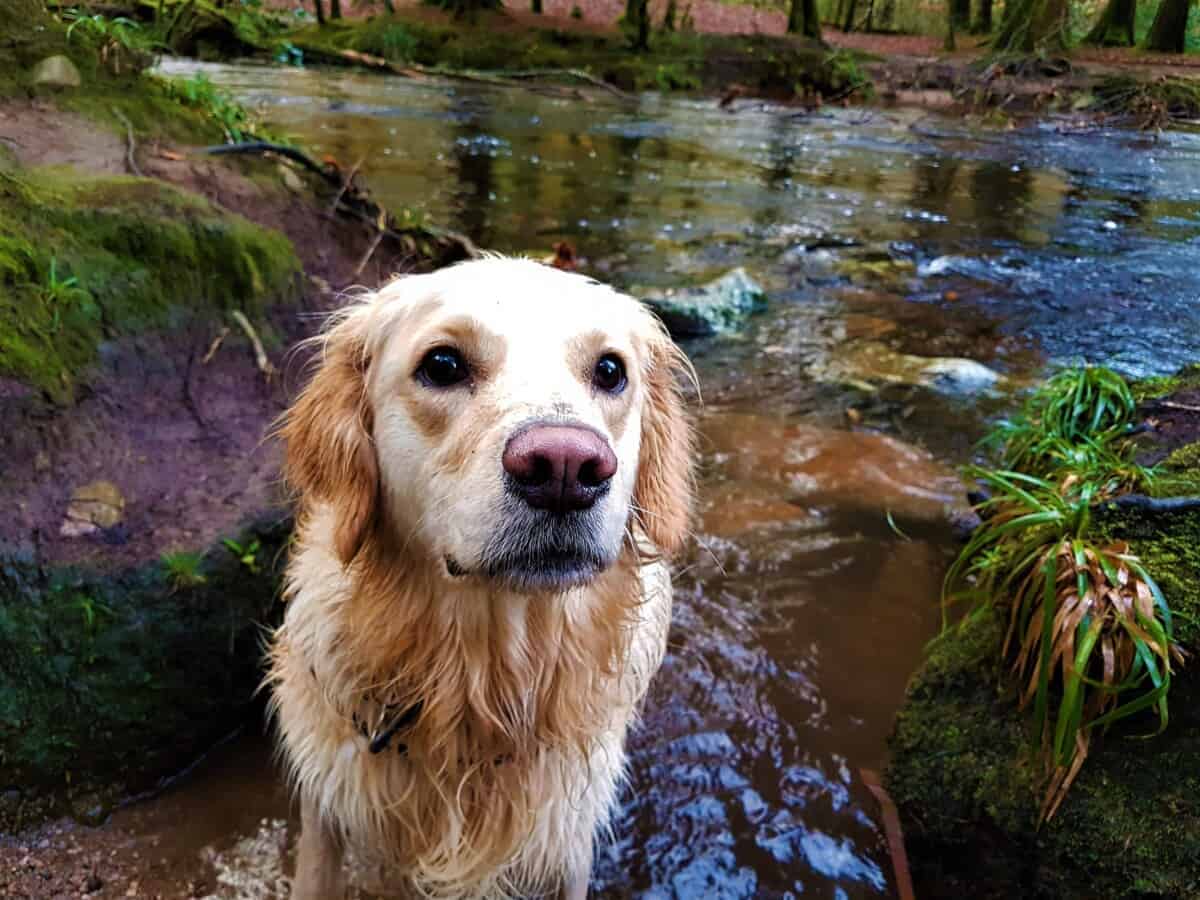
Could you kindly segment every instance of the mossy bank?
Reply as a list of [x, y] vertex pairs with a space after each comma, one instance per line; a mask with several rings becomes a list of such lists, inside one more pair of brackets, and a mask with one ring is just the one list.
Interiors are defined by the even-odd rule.
[[[998, 652], [1004, 634], [997, 616], [975, 618], [965, 627], [952, 629], [932, 643], [927, 661], [912, 680], [892, 738], [887, 784], [902, 813], [918, 895], [925, 898], [978, 897], [1075, 898], [1200, 898], [1200, 677], [1195, 662], [1200, 646], [1200, 503], [1173, 510], [1106, 504], [1096, 510], [1096, 529], [1101, 538], [1126, 540], [1158, 582], [1174, 613], [1175, 637], [1190, 656], [1170, 687], [1170, 724], [1162, 734], [1147, 738], [1157, 724], [1151, 715], [1125, 723], [1093, 741], [1087, 760], [1057, 815], [1039, 829], [1036, 822], [1045, 784], [1043, 763], [1031, 747], [1028, 718], [1017, 709], [1016, 688]], [[1196, 468], [1196, 443], [1176, 448], [1162, 465], [1161, 494], [1200, 495], [1200, 473]], [[1178, 377], [1138, 388], [1143, 402], [1187, 384]]]
[[160, 778], [174, 774], [245, 718], [258, 680], [262, 627], [272, 621], [291, 520], [281, 515], [264, 517], [196, 556], [187, 569], [159, 560], [109, 576], [84, 568], [43, 568], [26, 553], [0, 552], [0, 814], [0, 832], [12, 831], [65, 811], [95, 825], [123, 797], [154, 787]]
[[0, 172], [0, 373], [36, 387], [57, 400], [68, 399], [94, 359], [100, 342], [196, 315], [215, 316], [239, 309], [255, 320], [267, 304], [294, 294], [301, 266], [290, 241], [283, 234], [260, 227], [160, 181], [127, 177], [92, 177], [67, 169]]

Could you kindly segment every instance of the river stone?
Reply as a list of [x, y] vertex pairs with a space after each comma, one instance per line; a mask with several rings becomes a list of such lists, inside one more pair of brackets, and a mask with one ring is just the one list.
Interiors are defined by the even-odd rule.
[[740, 267], [707, 284], [656, 295], [645, 296], [643, 300], [658, 315], [673, 336], [679, 338], [707, 336], [735, 331], [747, 317], [766, 308], [766, 295], [761, 286]]
[[57, 87], [79, 87], [81, 83], [81, 76], [75, 64], [68, 58], [62, 55], [55, 55], [46, 58], [37, 63], [32, 73], [31, 80], [34, 85]]
[[983, 364], [973, 360], [961, 358], [939, 358], [923, 367], [920, 373], [922, 384], [927, 387], [940, 393], [955, 396], [971, 396], [989, 391], [996, 385], [1000, 378], [998, 373]]
[[124, 513], [125, 499], [121, 492], [112, 482], [100, 480], [78, 487], [73, 494], [60, 532], [63, 537], [78, 537], [92, 534], [102, 529], [111, 528], [120, 522]]

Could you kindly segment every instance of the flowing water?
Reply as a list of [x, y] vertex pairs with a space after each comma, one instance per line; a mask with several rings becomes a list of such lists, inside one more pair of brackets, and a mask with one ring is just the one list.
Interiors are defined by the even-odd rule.
[[[680, 577], [669, 655], [631, 742], [631, 778], [612, 841], [598, 855], [593, 889], [603, 897], [876, 897], [893, 892], [878, 807], [858, 773], [885, 765], [887, 733], [924, 644], [939, 628], [938, 583], [954, 545], [946, 519], [963, 501], [952, 467], [966, 458], [984, 420], [1049, 363], [1086, 358], [1138, 375], [1165, 373], [1200, 356], [1200, 143], [1194, 134], [1077, 133], [1050, 123], [1001, 134], [906, 111], [830, 111], [815, 115], [749, 104], [731, 113], [708, 101], [645, 96], [631, 106], [602, 94], [570, 99], [449, 82], [420, 82], [339, 72], [167, 63], [170, 75], [204, 72], [312, 150], [361, 167], [361, 178], [387, 207], [458, 229], [490, 249], [546, 255], [555, 241], [570, 240], [590, 273], [632, 290], [689, 285], [742, 265], [769, 290], [771, 309], [735, 336], [689, 343], [706, 399], [698, 413], [702, 471], [697, 541]], [[119, 813], [119, 823], [168, 861], [195, 857], [206, 843], [225, 895], [267, 896], [275, 883], [288, 808], [261, 739], [242, 739], [160, 799]], [[959, 377], [930, 388], [917, 373], [934, 356], [973, 359], [1000, 377], [981, 393]]]

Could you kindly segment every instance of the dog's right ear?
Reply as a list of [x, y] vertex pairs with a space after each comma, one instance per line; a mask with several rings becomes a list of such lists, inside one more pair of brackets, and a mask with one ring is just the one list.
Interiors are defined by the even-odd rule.
[[373, 420], [366, 394], [366, 376], [370, 364], [362, 314], [356, 311], [340, 322], [324, 338], [324, 352], [315, 375], [285, 415], [279, 432], [286, 443], [284, 473], [287, 481], [305, 497], [330, 504], [337, 515], [333, 546], [342, 562], [348, 564], [358, 554], [375, 523], [379, 511], [380, 475], [372, 436]]

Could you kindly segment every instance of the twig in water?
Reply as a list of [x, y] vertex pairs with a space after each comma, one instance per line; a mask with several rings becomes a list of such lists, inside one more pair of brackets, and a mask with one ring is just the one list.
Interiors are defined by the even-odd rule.
[[231, 313], [233, 318], [246, 334], [253, 346], [257, 367], [268, 380], [273, 377], [276, 371], [268, 356], [258, 335], [249, 321], [241, 311], [236, 310]]
[[116, 106], [110, 108], [115, 116], [125, 125], [127, 137], [126, 162], [130, 173], [138, 177], [144, 177], [142, 172], [135, 161], [135, 143], [133, 127], [130, 121]]
[[207, 365], [214, 357], [224, 340], [228, 336], [230, 329], [223, 326], [221, 330], [211, 343], [207, 351], [201, 360], [201, 365]]

